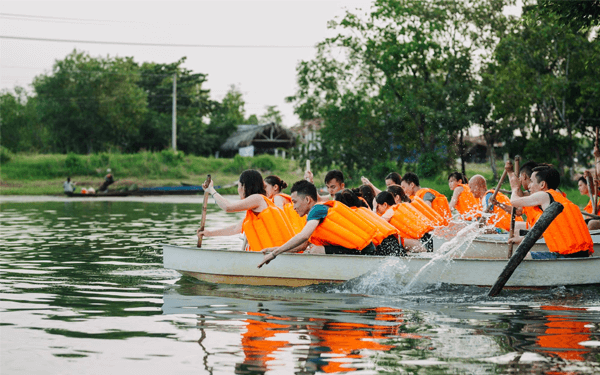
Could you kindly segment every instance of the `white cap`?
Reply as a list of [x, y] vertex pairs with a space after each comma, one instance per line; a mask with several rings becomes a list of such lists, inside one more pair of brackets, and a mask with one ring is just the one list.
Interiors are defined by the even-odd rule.
[[109, 167], [107, 170], [107, 173], [110, 173], [111, 171], [111, 170]]

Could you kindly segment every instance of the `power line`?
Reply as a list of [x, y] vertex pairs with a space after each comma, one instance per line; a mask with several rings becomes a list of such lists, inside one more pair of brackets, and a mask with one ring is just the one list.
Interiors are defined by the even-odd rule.
[[8, 13], [0, 13], [0, 17], [10, 19], [14, 18], [25, 19], [30, 18], [33, 20], [46, 20], [65, 21], [88, 22], [98, 22], [121, 23], [148, 24], [144, 22], [130, 21], [109, 20], [91, 19], [74, 18], [43, 16]]
[[36, 41], [49, 42], [75, 43], [99, 44], [108, 45], [148, 46], [157, 47], [173, 47], [180, 48], [178, 47], [191, 48], [212, 48], [227, 49], [231, 48], [252, 49], [292, 49], [315, 48], [312, 46], [293, 46], [271, 45], [217, 45], [195, 44], [170, 44], [150, 43], [128, 42], [96, 41], [73, 40], [61, 39], [38, 38], [11, 36], [0, 36], [0, 39], [2, 39]]

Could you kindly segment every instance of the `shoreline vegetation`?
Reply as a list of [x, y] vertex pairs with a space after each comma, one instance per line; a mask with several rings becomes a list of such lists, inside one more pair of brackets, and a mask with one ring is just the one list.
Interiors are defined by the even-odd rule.
[[[205, 180], [207, 174], [211, 174], [217, 185], [224, 186], [235, 182], [243, 170], [250, 168], [259, 170], [264, 177], [271, 174], [277, 175], [288, 183], [287, 193], [294, 182], [303, 178], [304, 172], [304, 164], [297, 160], [285, 159], [267, 155], [251, 157], [218, 158], [197, 156], [167, 150], [160, 152], [142, 152], [134, 154], [102, 153], [85, 155], [71, 154], [13, 154], [8, 158], [3, 158], [0, 167], [0, 195], [63, 195], [62, 183], [70, 176], [78, 188], [91, 187], [97, 189], [102, 183], [109, 167], [116, 181], [110, 188], [112, 190], [125, 189], [134, 184], [140, 187], [169, 186], [180, 186], [182, 182], [199, 185]], [[436, 190], [450, 198], [452, 193], [447, 184], [447, 172], [434, 177], [428, 178], [420, 178], [422, 187], [429, 187]], [[470, 164], [466, 166], [468, 178], [479, 173], [487, 179], [489, 189], [493, 189], [498, 181], [493, 181], [491, 168], [488, 163], [482, 164]], [[581, 207], [587, 204], [588, 198], [581, 195], [577, 189], [565, 186], [563, 190], [571, 201]], [[385, 189], [384, 176], [374, 176], [365, 174], [379, 189]], [[323, 181], [326, 171], [315, 172], [315, 181], [318, 189], [325, 186]], [[353, 176], [351, 180], [346, 181], [347, 186], [352, 187], [360, 185], [360, 176]], [[235, 186], [220, 190], [224, 194], [238, 194]], [[411, 169], [406, 167], [396, 172], [403, 174]], [[501, 188], [509, 190], [509, 185], [506, 181]], [[503, 167], [503, 161], [497, 163], [500, 171]]]

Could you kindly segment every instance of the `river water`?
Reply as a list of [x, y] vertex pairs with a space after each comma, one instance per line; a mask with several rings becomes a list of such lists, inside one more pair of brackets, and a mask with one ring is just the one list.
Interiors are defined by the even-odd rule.
[[[600, 373], [600, 287], [559, 287], [542, 290], [507, 290], [495, 299], [487, 298], [487, 288], [440, 285], [414, 287], [407, 290], [387, 271], [374, 283], [371, 276], [338, 285], [322, 285], [299, 288], [261, 287], [210, 284], [182, 277], [175, 271], [163, 269], [160, 242], [194, 246], [201, 215], [201, 198], [152, 198], [91, 200], [43, 197], [0, 197], [0, 226], [0, 375], [13, 374], [264, 374], [380, 373], [457, 374], [577, 374]], [[207, 227], [227, 226], [241, 219], [241, 214], [225, 214], [214, 205], [208, 206]], [[203, 247], [241, 249], [239, 237], [205, 239]]]

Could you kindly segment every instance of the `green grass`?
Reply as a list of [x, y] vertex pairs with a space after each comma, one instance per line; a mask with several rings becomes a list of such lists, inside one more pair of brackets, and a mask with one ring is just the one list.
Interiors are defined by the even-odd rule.
[[[62, 184], [68, 176], [80, 187], [99, 187], [106, 173], [106, 169], [110, 167], [117, 182], [110, 187], [114, 189], [136, 183], [140, 187], [163, 186], [178, 186], [182, 182], [201, 184], [205, 179], [207, 174], [211, 174], [216, 185], [226, 185], [236, 181], [243, 170], [250, 168], [259, 169], [265, 178], [269, 174], [277, 175], [288, 183], [287, 193], [295, 181], [302, 179], [304, 165], [296, 161], [265, 155], [249, 158], [240, 157], [216, 159], [163, 151], [158, 153], [144, 152], [133, 154], [112, 154], [104, 153], [87, 155], [27, 154], [12, 154], [9, 161], [3, 160], [0, 166], [0, 195], [29, 195], [62, 194]], [[431, 188], [451, 198], [452, 193], [447, 184], [447, 173], [433, 178], [421, 178], [421, 186]], [[489, 164], [466, 164], [467, 175], [481, 174], [487, 179], [489, 190], [496, 186]], [[564, 190], [571, 201], [582, 207], [586, 205], [589, 198], [580, 195], [576, 187], [572, 188], [565, 185]], [[381, 189], [385, 188], [383, 176], [366, 176]], [[315, 174], [316, 187], [322, 187], [325, 171]], [[237, 189], [233, 187], [221, 192], [236, 195]], [[510, 185], [506, 181], [501, 188], [510, 190]], [[502, 171], [503, 163], [498, 161], [498, 173]]]

